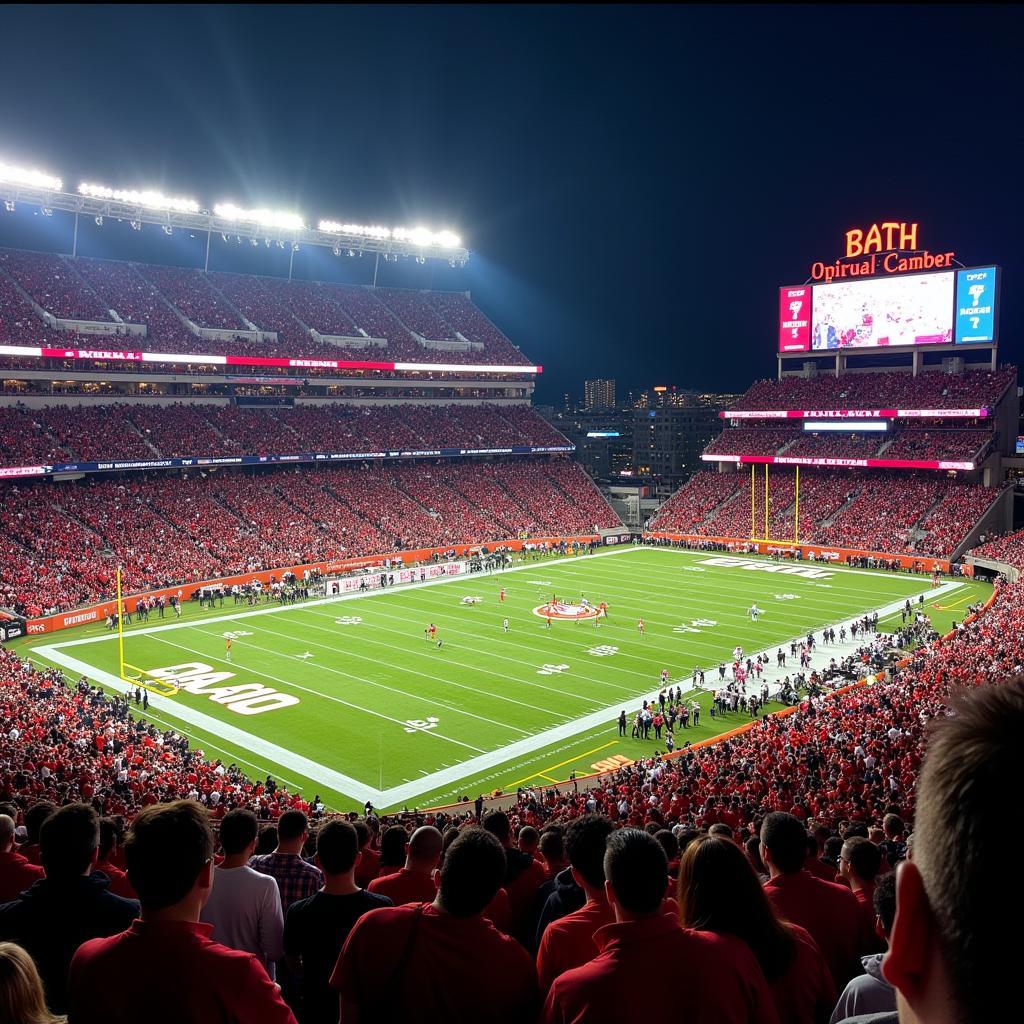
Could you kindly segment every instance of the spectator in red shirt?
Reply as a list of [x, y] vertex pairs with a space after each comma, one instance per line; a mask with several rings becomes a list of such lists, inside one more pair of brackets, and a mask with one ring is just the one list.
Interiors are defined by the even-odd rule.
[[442, 844], [442, 834], [432, 826], [420, 826], [411, 836], [408, 845], [405, 866], [396, 873], [377, 878], [369, 884], [366, 891], [387, 897], [396, 906], [412, 903], [432, 902], [436, 893], [433, 875], [440, 859]]
[[734, 936], [744, 941], [756, 958], [767, 980], [780, 1020], [791, 1024], [824, 1024], [828, 1019], [836, 1000], [836, 991], [826, 962], [818, 946], [806, 931], [779, 918], [744, 853], [732, 842], [706, 835], [696, 840], [689, 846], [680, 866], [678, 892], [680, 920], [684, 927]]
[[56, 810], [56, 805], [48, 801], [42, 801], [33, 805], [25, 812], [24, 819], [26, 834], [26, 840], [18, 850], [31, 864], [41, 865], [39, 845], [39, 838], [42, 825]]
[[66, 1012], [68, 1001], [68, 967], [77, 948], [84, 942], [95, 937], [113, 935], [129, 925], [138, 913], [139, 903], [116, 896], [109, 891], [106, 877], [92, 873], [98, 855], [99, 819], [91, 805], [69, 804], [52, 813], [40, 829], [40, 849], [45, 875], [15, 900], [0, 907], [0, 938], [17, 942], [34, 958], [43, 980], [49, 1006], [57, 1013]]
[[119, 896], [130, 899], [136, 899], [137, 895], [128, 880], [126, 873], [114, 863], [118, 853], [119, 830], [114, 819], [104, 817], [100, 821], [100, 838], [98, 859], [94, 869], [106, 875], [110, 881], [110, 891]]
[[844, 842], [840, 856], [840, 874], [850, 887], [857, 901], [861, 911], [863, 928], [859, 952], [865, 954], [881, 952], [883, 948], [876, 934], [876, 916], [873, 904], [875, 881], [881, 866], [881, 850], [868, 839], [854, 835]]
[[409, 838], [405, 828], [399, 825], [393, 825], [385, 829], [381, 837], [381, 848], [379, 862], [378, 879], [399, 872], [406, 861], [406, 850]]
[[861, 972], [859, 943], [862, 935], [862, 919], [859, 905], [849, 890], [842, 886], [815, 878], [803, 868], [808, 849], [806, 830], [800, 820], [785, 812], [771, 812], [762, 823], [760, 855], [771, 876], [764, 889], [781, 917], [805, 929], [818, 944], [828, 963], [836, 990], [840, 992], [850, 979]]
[[1013, 1019], [1019, 1002], [1020, 943], [1011, 936], [1024, 911], [1024, 905], [1009, 868], [1009, 855], [1021, 848], [1022, 829], [1019, 814], [1007, 812], [1005, 796], [1019, 791], [1024, 775], [1021, 740], [1024, 729], [1024, 677], [1011, 682], [983, 687], [956, 701], [953, 714], [934, 720], [918, 783], [912, 855], [897, 868], [896, 915], [883, 968], [884, 977], [897, 989], [900, 1019], [908, 1024], [949, 1024]]
[[615, 832], [608, 839], [604, 863], [606, 899], [613, 909], [616, 922], [600, 929], [595, 938], [600, 952], [594, 960], [558, 976], [550, 989], [541, 1018], [544, 1024], [616, 1024], [635, 1019], [652, 979], [666, 979], [674, 990], [686, 996], [685, 1018], [693, 1024], [740, 1024], [747, 1021], [774, 1024], [778, 1018], [761, 969], [746, 944], [733, 937], [681, 928], [679, 921], [661, 913], [667, 875], [667, 860], [660, 844], [648, 833], [626, 828]]
[[3, 813], [0, 817], [0, 904], [13, 900], [36, 881], [44, 876], [44, 868], [29, 863], [27, 859], [15, 850], [15, 821], [9, 816]]
[[212, 887], [214, 839], [206, 811], [194, 801], [180, 801], [144, 808], [132, 823], [125, 845], [129, 879], [141, 898], [141, 918], [120, 934], [88, 941], [79, 948], [70, 966], [70, 1024], [136, 1024], [141, 1019], [150, 1024], [189, 1024], [210, 1021], [270, 1024], [295, 1024], [295, 1019], [259, 960], [250, 953], [232, 950], [209, 939], [211, 926], [199, 924], [199, 915]]
[[538, 977], [542, 996], [546, 994], [558, 976], [593, 959], [598, 951], [594, 941], [594, 933], [604, 925], [614, 923], [614, 913], [605, 896], [604, 858], [608, 837], [615, 828], [607, 817], [597, 814], [587, 814], [571, 822], [566, 832], [566, 842], [572, 877], [585, 893], [586, 902], [582, 908], [548, 924], [541, 939], [537, 956]]
[[371, 881], [378, 877], [380, 866], [380, 853], [372, 848], [372, 841], [373, 835], [366, 822], [359, 820], [354, 823], [359, 842], [359, 858], [356, 864], [355, 873], [355, 883], [361, 888], [365, 889]]
[[478, 827], [465, 828], [448, 849], [441, 871], [439, 891], [433, 903], [374, 910], [361, 917], [348, 936], [330, 982], [340, 995], [341, 1024], [358, 1024], [379, 1019], [382, 997], [387, 999], [388, 1017], [409, 1024], [472, 1024], [485, 1020], [492, 1024], [524, 1024], [535, 1019], [538, 1004], [535, 968], [528, 954], [518, 943], [499, 932], [482, 914], [497, 892], [506, 869], [505, 856], [497, 839]]
[[512, 915], [511, 934], [527, 945], [530, 941], [531, 914], [538, 890], [545, 880], [544, 867], [530, 855], [512, 845], [511, 828], [508, 816], [503, 811], [493, 811], [483, 816], [482, 827], [496, 837], [505, 849], [506, 868], [503, 886], [507, 892]]

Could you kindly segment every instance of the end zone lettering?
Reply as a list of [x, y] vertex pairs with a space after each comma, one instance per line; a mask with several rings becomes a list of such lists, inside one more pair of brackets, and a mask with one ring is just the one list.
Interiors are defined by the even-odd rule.
[[225, 686], [216, 685], [234, 677], [234, 673], [214, 671], [211, 666], [197, 662], [174, 665], [153, 669], [149, 674], [171, 684], [188, 693], [204, 695], [238, 713], [249, 716], [298, 704], [300, 699], [292, 695], [281, 693], [259, 683], [236, 684]]
[[701, 565], [729, 568], [740, 568], [751, 571], [758, 571], [804, 577], [810, 579], [830, 579], [835, 573], [803, 565], [788, 565], [757, 561], [731, 556], [718, 556], [701, 561]]

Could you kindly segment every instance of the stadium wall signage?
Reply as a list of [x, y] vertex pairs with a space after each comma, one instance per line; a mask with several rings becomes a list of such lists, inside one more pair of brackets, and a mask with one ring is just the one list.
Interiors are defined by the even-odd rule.
[[425, 450], [400, 450], [330, 453], [309, 453], [220, 457], [216, 456], [168, 459], [61, 463], [46, 465], [0, 466], [0, 479], [42, 476], [71, 473], [90, 473], [120, 471], [140, 471], [160, 469], [205, 468], [211, 467], [303, 463], [340, 463], [365, 460], [386, 460], [414, 458], [452, 458], [482, 455], [515, 455], [569, 453], [575, 450], [575, 446], [570, 444], [559, 446], [519, 446], [488, 448], [445, 448]]
[[[723, 545], [740, 553], [748, 553], [793, 555], [798, 552], [806, 559], [811, 557], [831, 562], [841, 562], [850, 557], [859, 558], [865, 557], [888, 563], [897, 562], [902, 568], [949, 573], [951, 565], [950, 560], [909, 554], [902, 554], [861, 549], [851, 549], [802, 543], [789, 543], [784, 541], [760, 540], [739, 537], [707, 536], [660, 531], [648, 531], [643, 534], [644, 538], [661, 539], [697, 545], [710, 543]], [[963, 568], [968, 576], [970, 566]]]
[[864, 419], [963, 418], [988, 418], [992, 411], [986, 407], [968, 409], [842, 409], [820, 410], [723, 410], [718, 413], [720, 419], [749, 419], [753, 420], [766, 419]]
[[935, 470], [945, 471], [950, 470], [973, 471], [976, 467], [973, 462], [871, 458], [852, 458], [830, 457], [741, 455], [727, 454], [720, 455], [704, 453], [700, 458], [706, 462], [732, 462], [740, 464], [750, 464], [789, 465], [823, 467], [878, 468]]
[[321, 359], [293, 357], [263, 357], [247, 355], [229, 355], [166, 353], [129, 350], [60, 348], [29, 346], [0, 345], [0, 355], [34, 358], [53, 358], [65, 360], [83, 360], [231, 366], [246, 366], [313, 369], [362, 370], [390, 372], [429, 372], [492, 374], [525, 373], [540, 374], [543, 368], [539, 365], [430, 363]]
[[918, 248], [918, 222], [886, 221], [872, 224], [865, 228], [853, 228], [845, 232], [845, 255], [829, 264], [819, 260], [811, 264], [810, 279], [829, 283], [834, 280], [850, 277], [874, 276], [880, 272], [890, 274], [951, 268], [955, 260], [955, 252], [949, 251], [936, 254]]
[[[491, 550], [498, 547], [516, 551], [532, 546], [555, 543], [562, 541], [588, 543], [600, 539], [595, 533], [562, 537], [550, 536], [492, 540], [482, 544], [454, 544], [442, 547], [424, 548], [346, 559], [279, 567], [179, 585], [136, 592], [125, 596], [123, 600], [134, 611], [133, 602], [142, 597], [169, 597], [180, 594], [187, 600], [195, 592], [207, 587], [242, 585], [258, 580], [266, 584], [290, 572], [301, 578], [304, 571], [317, 572], [326, 575], [340, 574], [367, 567], [381, 567], [386, 560], [392, 563], [429, 561], [435, 555], [443, 556], [453, 551], [457, 557], [472, 555], [485, 547]], [[39, 635], [102, 621], [116, 610], [116, 601], [110, 600], [67, 612], [31, 618], [26, 623], [26, 634]]]

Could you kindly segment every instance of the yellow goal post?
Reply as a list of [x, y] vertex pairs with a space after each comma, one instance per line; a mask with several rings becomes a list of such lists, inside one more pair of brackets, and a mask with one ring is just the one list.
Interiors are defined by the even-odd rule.
[[179, 691], [179, 687], [170, 681], [153, 674], [144, 669], [126, 662], [124, 652], [124, 604], [122, 594], [122, 584], [121, 569], [119, 565], [116, 575], [116, 595], [119, 665], [119, 676], [121, 680], [133, 686], [140, 687], [157, 694], [165, 696], [175, 696]]

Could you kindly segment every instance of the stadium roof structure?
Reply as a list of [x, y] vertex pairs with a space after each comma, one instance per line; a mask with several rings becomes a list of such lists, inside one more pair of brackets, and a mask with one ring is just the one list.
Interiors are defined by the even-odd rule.
[[275, 240], [292, 246], [309, 245], [333, 249], [335, 255], [367, 253], [390, 259], [414, 256], [420, 263], [430, 259], [442, 259], [454, 266], [464, 266], [471, 254], [457, 234], [446, 230], [435, 232], [421, 226], [412, 229], [362, 225], [321, 219], [316, 228], [308, 227], [299, 214], [267, 209], [244, 210], [229, 202], [213, 204], [212, 211], [203, 209], [196, 200], [165, 196], [153, 190], [120, 190], [83, 182], [76, 193], [64, 191], [62, 179], [38, 171], [15, 168], [0, 162], [0, 198], [11, 211], [19, 204], [39, 207], [48, 216], [54, 209], [95, 219], [98, 225], [107, 217], [137, 225], [144, 223], [161, 227], [169, 234], [177, 229], [207, 233], [208, 239], [215, 233], [249, 239]]

